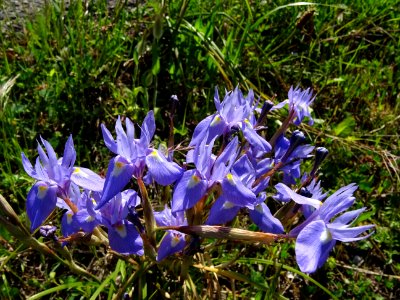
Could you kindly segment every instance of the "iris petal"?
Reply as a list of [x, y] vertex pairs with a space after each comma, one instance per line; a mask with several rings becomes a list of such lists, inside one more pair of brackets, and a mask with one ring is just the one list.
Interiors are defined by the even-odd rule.
[[168, 256], [183, 250], [186, 244], [184, 236], [185, 235], [178, 232], [170, 231], [172, 232], [167, 232], [164, 236], [159, 246], [157, 258], [157, 261], [161, 261]]
[[56, 195], [57, 191], [57, 186], [52, 186], [45, 182], [39, 181], [32, 187], [28, 194], [26, 206], [27, 214], [31, 222], [31, 231], [33, 231], [40, 226], [56, 207], [57, 197]]
[[127, 255], [131, 254], [142, 255], [144, 254], [143, 245], [143, 241], [135, 228], [133, 224], [125, 221], [122, 221], [113, 225], [108, 228], [108, 232], [110, 247], [115, 251], [122, 254]]
[[215, 201], [215, 202], [212, 207], [208, 218], [206, 222], [206, 225], [218, 225], [226, 223], [230, 221], [236, 216], [240, 209], [240, 207], [233, 204], [233, 203], [229, 202], [227, 198], [222, 195]]
[[241, 127], [244, 136], [251, 146], [252, 146], [261, 151], [268, 152], [270, 152], [272, 148], [270, 144], [263, 138], [259, 135], [257, 133], [248, 119], [245, 119], [242, 123], [242, 129]]
[[341, 226], [346, 225], [350, 223], [358, 217], [366, 208], [361, 208], [359, 209], [347, 212], [336, 218], [331, 224], [331, 225], [336, 226]]
[[256, 206], [254, 210], [250, 210], [249, 213], [250, 217], [255, 224], [263, 231], [269, 233], [283, 233], [284, 231], [283, 227], [280, 221], [271, 214], [270, 210], [266, 204], [264, 203], [260, 203], [260, 204]]
[[296, 193], [283, 183], [278, 183], [275, 187], [277, 190], [279, 194], [280, 192], [283, 196], [283, 198], [290, 198], [294, 201], [299, 204], [303, 204], [310, 205], [316, 208], [316, 209], [320, 208], [322, 204], [320, 200], [305, 197], [300, 195]]
[[68, 169], [72, 168], [75, 162], [76, 158], [76, 152], [74, 148], [74, 144], [73, 142], [72, 135], [70, 135], [66, 143], [62, 160], [62, 166], [63, 166]]
[[122, 126], [122, 125], [120, 117], [119, 115], [118, 117], [115, 128], [117, 135], [117, 144], [118, 154], [119, 154], [126, 158], [131, 159], [131, 146], [130, 144], [134, 141], [129, 141], [129, 140]]
[[74, 216], [77, 226], [79, 226], [83, 231], [88, 233], [92, 232], [95, 227], [99, 224], [98, 220], [93, 215], [89, 214], [87, 210], [81, 209], [83, 210], [78, 211]]
[[101, 128], [104, 142], [107, 148], [115, 154], [118, 154], [118, 149], [117, 144], [109, 130], [108, 130], [104, 124], [101, 124]]
[[89, 169], [81, 167], [75, 167], [73, 172], [71, 175], [71, 181], [80, 186], [91, 191], [95, 191], [100, 192], [103, 190], [105, 181], [103, 178]]
[[154, 135], [155, 131], [155, 122], [154, 113], [153, 111], [149, 111], [144, 120], [142, 124], [141, 130], [142, 130], [140, 138], [140, 143], [147, 146], [151, 143], [150, 142]]
[[23, 152], [21, 153], [22, 163], [23, 167], [26, 173], [31, 177], [37, 180], [45, 180], [45, 178], [44, 178], [36, 172], [28, 158], [27, 158]]
[[79, 227], [75, 225], [74, 214], [71, 210], [69, 210], [65, 212], [61, 220], [61, 232], [64, 237], [65, 237], [69, 236], [78, 231], [79, 231]]
[[[330, 251], [334, 245], [334, 241], [326, 234], [327, 228], [325, 224], [322, 220], [318, 220], [310, 223], [301, 231], [297, 238], [295, 248], [297, 264], [299, 265], [301, 271], [307, 273], [311, 273], [315, 272], [317, 268], [325, 262], [326, 257], [327, 257], [325, 253]], [[324, 238], [327, 236], [329, 238]]]
[[232, 173], [228, 173], [223, 179], [221, 184], [223, 192], [225, 196], [229, 201], [236, 205], [240, 207], [247, 207], [253, 209], [256, 202], [256, 197], [254, 193], [241, 182], [240, 178], [236, 175]]
[[150, 149], [150, 153], [146, 157], [146, 164], [152, 176], [155, 180], [158, 183], [165, 186], [171, 184], [181, 177], [183, 170], [178, 164], [168, 161], [162, 152], [154, 149]]
[[[335, 239], [344, 242], [349, 242], [361, 240], [369, 237], [372, 233], [368, 235], [359, 237], [359, 235], [368, 230], [375, 227], [375, 225], [364, 225], [366, 226], [361, 226], [349, 228], [345, 227], [341, 228], [331, 228], [332, 236]], [[328, 227], [330, 227], [329, 224]]]
[[207, 117], [197, 124], [196, 128], [195, 129], [190, 143], [189, 146], [192, 146], [199, 145], [201, 141], [205, 139], [208, 135], [208, 129], [211, 122], [214, 117], [214, 115], [212, 115]]
[[231, 168], [236, 159], [237, 155], [238, 139], [236, 136], [225, 148], [223, 152], [218, 156], [214, 163], [211, 178], [209, 179], [214, 180], [221, 180], [228, 172]]
[[353, 196], [353, 194], [358, 187], [353, 183], [341, 188], [334, 193], [326, 199], [322, 207], [320, 212], [321, 218], [327, 222], [338, 213], [342, 212], [354, 204], [355, 199]]
[[206, 192], [207, 188], [207, 184], [206, 180], [203, 180], [199, 172], [195, 170], [190, 170], [185, 172], [180, 180], [177, 184], [173, 195], [172, 204], [172, 212], [176, 212], [181, 211], [188, 209], [192, 207], [203, 197]]
[[102, 197], [100, 201], [96, 207], [96, 209], [99, 209], [105, 205], [110, 199], [116, 195], [127, 185], [131, 178], [134, 172], [134, 168], [123, 156], [117, 156], [111, 160], [109, 164], [103, 191]]

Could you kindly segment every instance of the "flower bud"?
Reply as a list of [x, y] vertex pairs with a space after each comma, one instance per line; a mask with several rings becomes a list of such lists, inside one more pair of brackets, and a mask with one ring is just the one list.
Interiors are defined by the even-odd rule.
[[312, 198], [312, 194], [307, 188], [303, 187], [302, 187], [299, 192], [299, 194], [303, 196], [308, 198]]
[[171, 107], [170, 111], [170, 115], [173, 116], [175, 114], [176, 108], [177, 107], [179, 103], [179, 99], [178, 99], [177, 95], [172, 95], [170, 98]]
[[257, 121], [257, 125], [256, 126], [262, 125], [266, 120], [267, 115], [268, 113], [274, 105], [271, 101], [267, 100], [268, 101], [265, 101], [261, 109], [261, 112], [259, 117]]
[[282, 157], [282, 162], [285, 162], [289, 157], [292, 153], [297, 147], [305, 142], [306, 138], [303, 132], [299, 131], [300, 130], [295, 130], [292, 134], [291, 138], [290, 139], [290, 145], [283, 158]]
[[295, 130], [292, 134], [291, 138], [290, 139], [290, 147], [296, 148], [296, 147], [305, 142], [306, 139], [304, 133], [298, 130]]
[[315, 160], [313, 168], [309, 175], [312, 177], [314, 177], [316, 172], [322, 163], [329, 153], [327, 149], [323, 147], [319, 147], [317, 148], [316, 149], [315, 156]]

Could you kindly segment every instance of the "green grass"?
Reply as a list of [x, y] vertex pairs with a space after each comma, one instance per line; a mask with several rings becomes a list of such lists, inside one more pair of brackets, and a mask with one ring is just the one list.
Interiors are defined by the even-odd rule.
[[[328, 147], [330, 155], [322, 170], [321, 178], [325, 188], [333, 190], [354, 181], [361, 186], [356, 195], [359, 205], [368, 207], [367, 219], [358, 221], [377, 223], [376, 235], [358, 244], [342, 244], [336, 247], [325, 267], [312, 277], [337, 297], [354, 298], [386, 298], [399, 296], [399, 280], [400, 222], [398, 218], [400, 191], [399, 159], [400, 93], [399, 20], [400, 10], [396, 1], [327, 1], [319, 3], [276, 1], [181, 1], [169, 2], [149, 1], [132, 8], [121, 6], [115, 12], [107, 12], [104, 1], [99, 1], [87, 12], [80, 1], [74, 1], [67, 12], [62, 4], [47, 6], [31, 20], [24, 20], [23, 30], [2, 32], [0, 36], [0, 84], [10, 83], [10, 88], [0, 90], [0, 120], [1, 126], [0, 161], [0, 190], [25, 222], [25, 198], [32, 182], [22, 170], [20, 160], [21, 150], [33, 157], [37, 138], [41, 135], [50, 141], [59, 154], [68, 135], [73, 134], [78, 154], [78, 164], [104, 172], [109, 155], [103, 146], [99, 125], [103, 122], [110, 125], [119, 113], [139, 122], [150, 108], [155, 111], [159, 139], [165, 140], [169, 131], [165, 116], [171, 95], [176, 94], [180, 100], [174, 132], [176, 141], [188, 142], [187, 138], [197, 123], [214, 109], [213, 100], [214, 86], [230, 89], [239, 84], [245, 90], [251, 88], [264, 99], [282, 101], [291, 85], [310, 86], [318, 93], [313, 108], [317, 123], [313, 128], [302, 126], [313, 144]], [[136, 295], [152, 295], [154, 288], [150, 283], [158, 282], [159, 293], [152, 296], [157, 299], [163, 292], [174, 295], [182, 287], [173, 274], [180, 273], [172, 264], [167, 275], [154, 266], [147, 267], [146, 280], [129, 277], [137, 268], [127, 263], [122, 267], [115, 257], [104, 264], [105, 269], [102, 274], [90, 258], [94, 252], [100, 261], [109, 257], [92, 249], [84, 249], [74, 255], [80, 264], [94, 264], [89, 270], [113, 284], [105, 286], [69, 272], [67, 268], [25, 247], [1, 228], [0, 265], [1, 275], [0, 298], [16, 298], [20, 290], [54, 299], [68, 293], [71, 299], [99, 294], [108, 299], [127, 282], [128, 293], [134, 286]], [[326, 293], [306, 278], [290, 273], [283, 266], [265, 267], [257, 278], [260, 266], [251, 260], [250, 246], [245, 246], [249, 259], [226, 270], [249, 276], [250, 284], [236, 280], [233, 273], [227, 273], [217, 279], [213, 273], [191, 270], [190, 275], [199, 295], [206, 279], [232, 297], [232, 289], [239, 295], [260, 299], [278, 297], [327, 297]], [[272, 249], [255, 250], [260, 259], [265, 259], [264, 252], [286, 266], [295, 266], [292, 247], [277, 246]], [[42, 269], [36, 269], [29, 262], [32, 257], [42, 262]], [[274, 292], [256, 292], [257, 285], [273, 288]], [[354, 270], [349, 269], [358, 257], [364, 261]], [[217, 250], [223, 254], [234, 247], [228, 244]], [[220, 263], [226, 262], [235, 257], [233, 250]], [[188, 285], [186, 292], [194, 296], [193, 286]], [[278, 121], [283, 116], [273, 115]]]

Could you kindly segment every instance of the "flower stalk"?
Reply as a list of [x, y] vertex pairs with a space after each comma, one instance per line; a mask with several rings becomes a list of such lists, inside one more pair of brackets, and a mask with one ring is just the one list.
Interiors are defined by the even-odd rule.
[[[145, 222], [146, 236], [145, 234], [146, 240], [144, 241], [145, 245], [148, 243], [148, 246], [154, 250], [150, 252], [153, 252], [156, 247], [155, 229], [156, 225], [155, 218], [154, 219], [153, 209], [150, 200], [148, 196], [147, 190], [142, 178], [138, 178], [137, 180], [139, 187], [140, 192], [141, 194], [141, 198], [143, 210], [143, 214]], [[155, 256], [152, 253], [151, 256]], [[147, 250], [150, 251], [150, 249]]]
[[274, 242], [278, 242], [285, 239], [291, 239], [287, 235], [281, 234], [275, 234], [259, 232], [250, 231], [242, 229], [220, 226], [198, 225], [194, 226], [166, 226], [158, 227], [157, 230], [174, 230], [190, 235], [198, 236], [202, 238], [223, 239], [244, 242], [270, 244]]

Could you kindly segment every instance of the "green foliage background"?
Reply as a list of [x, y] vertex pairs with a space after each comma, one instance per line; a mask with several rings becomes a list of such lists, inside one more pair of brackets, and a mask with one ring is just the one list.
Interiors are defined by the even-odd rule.
[[[321, 178], [326, 189], [334, 190], [352, 182], [358, 183], [357, 206], [367, 206], [368, 211], [360, 222], [377, 223], [376, 233], [369, 239], [356, 244], [338, 244], [324, 269], [312, 276], [336, 297], [381, 299], [399, 297], [400, 205], [399, 145], [400, 109], [399, 42], [400, 10], [397, 1], [326, 1], [317, 3], [278, 1], [149, 1], [132, 5], [120, 0], [114, 10], [108, 10], [106, 1], [91, 2], [87, 7], [80, 1], [73, 1], [68, 9], [60, 2], [51, 3], [29, 19], [0, 21], [3, 28], [0, 37], [0, 135], [0, 192], [25, 221], [24, 202], [32, 181], [21, 169], [20, 151], [35, 157], [36, 140], [40, 135], [49, 140], [60, 154], [68, 134], [73, 134], [80, 164], [104, 173], [109, 155], [103, 146], [99, 125], [103, 122], [110, 126], [118, 115], [124, 115], [139, 123], [150, 108], [155, 111], [159, 138], [164, 141], [169, 131], [166, 116], [172, 95], [177, 95], [180, 101], [174, 130], [176, 140], [186, 142], [198, 121], [214, 111], [213, 96], [215, 87], [231, 89], [238, 85], [245, 91], [251, 88], [264, 100], [269, 99], [276, 103], [285, 99], [290, 86], [312, 87], [317, 96], [313, 106], [316, 123], [313, 128], [302, 124], [311, 144], [328, 147], [330, 155], [322, 170]], [[102, 276], [113, 283], [105, 286], [85, 280], [24, 247], [4, 229], [0, 229], [1, 238], [0, 253], [0, 298], [16, 297], [24, 289], [27, 296], [46, 291], [55, 299], [67, 291], [71, 299], [98, 294], [109, 298], [129, 277], [132, 267], [124, 261], [112, 258]], [[228, 298], [327, 297], [321, 288], [285, 267], [269, 264], [274, 260], [296, 268], [291, 247], [281, 245], [266, 249], [244, 246], [244, 254], [231, 270], [251, 278], [246, 283], [237, 279], [236, 292], [232, 291], [232, 277], [221, 275], [221, 285], [226, 285]], [[174, 284], [156, 286], [161, 292], [152, 294], [142, 282], [143, 295], [158, 297], [166, 290], [173, 295]], [[197, 272], [194, 281], [201, 295], [202, 279], [215, 280], [212, 276]], [[47, 269], [32, 268], [27, 253], [39, 260]], [[223, 263], [235, 257], [237, 249], [231, 251], [213, 264]], [[271, 133], [283, 117], [275, 114]], [[101, 260], [108, 257], [96, 253]], [[269, 259], [263, 263], [253, 259]]]

